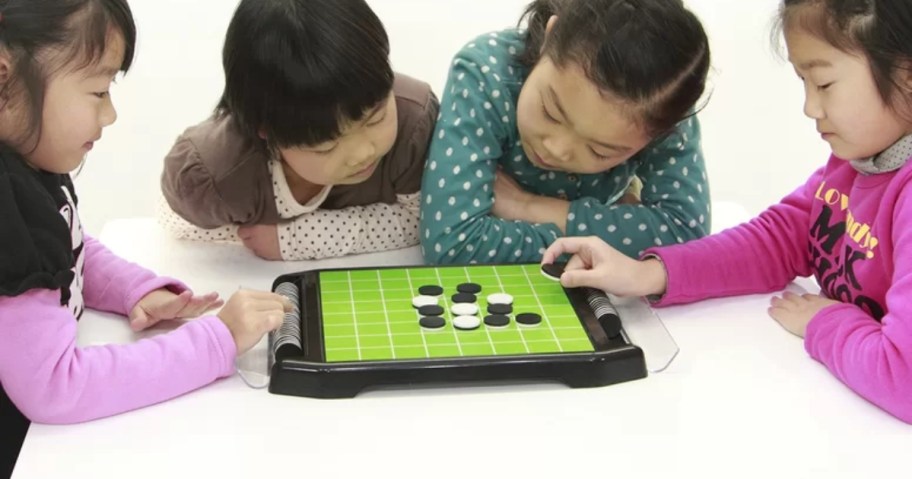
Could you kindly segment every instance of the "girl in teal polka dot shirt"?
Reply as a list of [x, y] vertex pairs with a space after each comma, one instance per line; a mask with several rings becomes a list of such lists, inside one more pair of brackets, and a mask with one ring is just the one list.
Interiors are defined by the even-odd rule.
[[678, 243], [704, 236], [710, 231], [709, 191], [700, 141], [700, 126], [692, 111], [703, 94], [710, 61], [708, 40], [698, 19], [677, 0], [537, 0], [527, 8], [528, 30], [514, 29], [482, 35], [460, 50], [452, 64], [422, 183], [421, 240], [424, 257], [430, 263], [494, 263], [539, 261], [546, 247], [561, 236], [596, 235], [632, 257], [650, 246]]

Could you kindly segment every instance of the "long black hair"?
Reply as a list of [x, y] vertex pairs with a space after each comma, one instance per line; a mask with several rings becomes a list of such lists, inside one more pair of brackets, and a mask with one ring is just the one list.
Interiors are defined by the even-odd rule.
[[364, 0], [241, 0], [227, 31], [223, 54], [225, 89], [217, 109], [219, 115], [231, 115], [240, 129], [253, 140], [264, 134], [271, 146], [286, 147], [317, 144], [337, 138], [347, 121], [356, 121], [390, 94], [394, 77], [389, 58], [389, 40], [382, 23]]
[[[683, 5], [682, 0], [536, 0], [528, 6], [521, 22], [527, 21], [526, 46], [518, 61], [531, 68], [537, 63], [542, 55], [546, 55], [559, 67], [574, 62], [581, 66], [589, 78], [601, 90], [630, 104], [636, 118], [652, 135], [666, 132], [689, 115], [704, 93], [710, 64], [710, 50], [707, 36], [699, 19]], [[558, 17], [552, 30], [546, 34], [546, 24], [553, 15]]]

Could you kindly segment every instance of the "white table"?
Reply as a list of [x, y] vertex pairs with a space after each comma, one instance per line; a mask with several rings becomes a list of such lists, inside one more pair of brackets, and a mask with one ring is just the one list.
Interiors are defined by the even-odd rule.
[[[769, 294], [663, 309], [658, 312], [682, 350], [668, 370], [641, 380], [595, 389], [571, 389], [555, 384], [374, 391], [350, 400], [321, 400], [273, 395], [246, 387], [237, 375], [172, 401], [103, 420], [72, 426], [32, 425], [13, 476], [18, 479], [45, 477], [87, 478], [254, 477], [562, 477], [812, 477], [828, 478], [906, 474], [910, 466], [903, 458], [912, 442], [912, 429], [852, 393], [804, 353], [801, 340], [788, 334], [765, 314]], [[166, 274], [181, 278], [201, 292], [215, 290], [226, 296], [241, 286], [266, 289], [280, 273], [315, 268], [418, 263], [417, 249], [307, 263], [271, 263], [257, 260], [240, 247], [180, 242], [167, 238], [151, 219], [135, 219], [110, 222], [99, 237], [117, 253]], [[137, 340], [120, 318], [88, 313], [80, 325], [80, 345]], [[743, 208], [727, 205], [716, 208], [716, 230], [746, 218]]]

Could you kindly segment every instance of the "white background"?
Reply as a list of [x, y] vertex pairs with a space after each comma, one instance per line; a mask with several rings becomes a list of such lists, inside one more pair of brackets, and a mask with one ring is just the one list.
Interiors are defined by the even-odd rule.
[[[237, 2], [226, 0], [135, 0], [131, 2], [139, 29], [138, 51], [133, 70], [112, 89], [120, 120], [107, 129], [76, 180], [83, 219], [89, 233], [98, 233], [105, 222], [114, 218], [154, 215], [162, 159], [182, 129], [209, 116], [222, 91], [221, 48], [225, 30]], [[770, 32], [778, 0], [690, 0], [685, 2], [701, 17], [709, 34], [714, 58], [709, 104], [701, 115], [713, 200], [737, 202], [755, 214], [794, 189], [825, 161], [829, 151], [815, 131], [813, 123], [802, 115], [802, 88], [787, 62], [771, 47]], [[391, 39], [393, 68], [429, 82], [438, 94], [442, 93], [451, 56], [468, 40], [481, 33], [514, 25], [528, 0], [368, 0], [386, 26]]]

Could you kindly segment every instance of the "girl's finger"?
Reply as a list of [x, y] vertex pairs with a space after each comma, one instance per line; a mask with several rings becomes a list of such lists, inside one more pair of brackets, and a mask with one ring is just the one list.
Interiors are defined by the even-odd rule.
[[222, 306], [225, 302], [220, 299], [213, 299], [208, 295], [205, 297], [194, 297], [181, 311], [177, 313], [175, 317], [180, 319], [198, 317], [206, 312]]
[[569, 238], [563, 238], [559, 239], [548, 248], [544, 254], [542, 262], [544, 264], [548, 264], [552, 263], [558, 258], [564, 254], [576, 254], [586, 248], [587, 240], [581, 237], [571, 237]]
[[589, 266], [581, 254], [573, 255], [565, 267], [565, 271], [570, 271], [584, 269], [588, 269]]
[[192, 301], [193, 297], [192, 291], [186, 290], [164, 303], [155, 307], [150, 311], [156, 321], [163, 319], [172, 319], [177, 318], [181, 311], [185, 309], [188, 304]]

